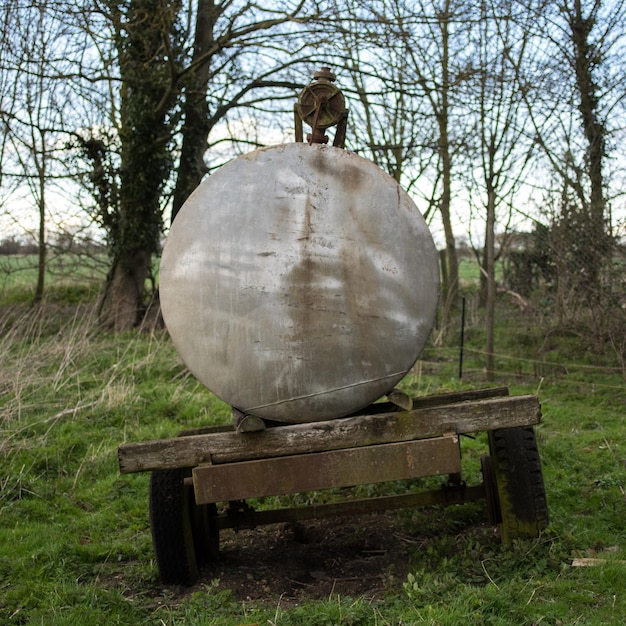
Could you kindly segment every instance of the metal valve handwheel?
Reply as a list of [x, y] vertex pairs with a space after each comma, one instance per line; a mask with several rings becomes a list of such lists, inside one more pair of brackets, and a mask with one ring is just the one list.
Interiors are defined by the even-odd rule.
[[296, 106], [297, 116], [311, 127], [312, 132], [307, 138], [310, 143], [326, 143], [328, 139], [325, 135], [324, 130], [332, 126], [338, 125], [345, 120], [347, 113], [344, 96], [338, 88], [333, 83], [335, 76], [328, 68], [323, 68], [314, 74], [313, 81], [303, 89], [299, 96]]
[[325, 129], [337, 124], [341, 119], [345, 112], [345, 100], [343, 95], [339, 89], [333, 84], [327, 81], [313, 83], [305, 87], [301, 93], [298, 100], [298, 108], [301, 119], [313, 128]]

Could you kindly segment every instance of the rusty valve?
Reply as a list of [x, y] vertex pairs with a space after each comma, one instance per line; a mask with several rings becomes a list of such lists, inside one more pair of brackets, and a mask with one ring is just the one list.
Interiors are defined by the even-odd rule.
[[325, 129], [337, 125], [333, 146], [344, 148], [348, 111], [345, 106], [344, 96], [334, 83], [336, 77], [328, 67], [323, 67], [318, 71], [314, 73], [312, 82], [303, 89], [295, 106], [295, 127], [296, 141], [303, 142], [302, 121], [311, 126], [312, 132], [306, 136], [308, 143], [328, 143], [328, 138], [325, 133]]

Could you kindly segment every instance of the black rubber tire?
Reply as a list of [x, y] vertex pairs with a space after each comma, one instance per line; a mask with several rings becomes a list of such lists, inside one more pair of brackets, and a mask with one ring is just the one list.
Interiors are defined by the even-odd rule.
[[495, 474], [492, 457], [488, 455], [481, 456], [481, 469], [485, 491], [485, 495], [487, 506], [488, 520], [491, 526], [497, 526], [501, 524], [502, 520], [500, 505]]
[[517, 538], [534, 538], [539, 536], [541, 532], [548, 524], [549, 519], [546, 494], [538, 448], [533, 426], [500, 429], [489, 432], [489, 443], [492, 471], [497, 493], [502, 543], [509, 544]]
[[162, 583], [189, 586], [196, 582], [199, 575], [190, 513], [193, 500], [193, 491], [185, 487], [184, 479], [191, 474], [189, 469], [153, 470], [150, 483], [150, 522], [153, 546]]
[[194, 541], [196, 558], [198, 566], [203, 566], [216, 561], [219, 557], [219, 529], [217, 525], [217, 506], [213, 503], [205, 505], [196, 505], [195, 502], [192, 487], [188, 487], [192, 492], [189, 497], [192, 534]]

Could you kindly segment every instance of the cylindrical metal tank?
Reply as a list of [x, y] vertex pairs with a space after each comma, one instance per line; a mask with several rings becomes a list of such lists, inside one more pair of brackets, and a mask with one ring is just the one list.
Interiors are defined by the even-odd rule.
[[293, 143], [258, 150], [227, 163], [198, 186], [176, 217], [164, 247], [160, 269], [160, 296], [164, 319], [177, 350], [192, 373], [216, 395], [243, 413], [290, 423], [309, 422], [344, 416], [364, 407], [390, 391], [414, 364], [425, 344], [435, 318], [439, 285], [437, 253], [426, 223], [411, 199], [395, 180], [370, 161], [342, 149], [318, 144]]

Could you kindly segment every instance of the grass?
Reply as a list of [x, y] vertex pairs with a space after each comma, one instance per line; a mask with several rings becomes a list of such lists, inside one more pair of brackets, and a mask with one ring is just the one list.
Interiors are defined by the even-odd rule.
[[[211, 585], [187, 595], [160, 585], [152, 551], [147, 510], [148, 475], [119, 476], [116, 452], [119, 443], [173, 436], [179, 429], [229, 421], [229, 409], [190, 376], [163, 331], [109, 335], [96, 331], [90, 302], [64, 304], [61, 299], [32, 310], [8, 294], [0, 310], [0, 556], [0, 624], [122, 624], [236, 626], [244, 624], [301, 625], [513, 624], [597, 625], [626, 623], [626, 452], [624, 446], [625, 383], [623, 375], [609, 356], [595, 358], [596, 368], [582, 367], [569, 359], [577, 347], [554, 338], [550, 353], [538, 353], [539, 337], [521, 348], [515, 334], [523, 334], [518, 320], [510, 320], [511, 339], [503, 332], [497, 343], [502, 353], [498, 383], [510, 385], [513, 393], [539, 393], [544, 418], [538, 434], [551, 516], [550, 526], [538, 540], [520, 541], [507, 548], [493, 541], [491, 529], [475, 521], [483, 513], [473, 505], [441, 511], [401, 511], [408, 532], [419, 540], [405, 579], [390, 577], [383, 599], [336, 596], [288, 607], [281, 602], [239, 601], [232, 592]], [[408, 392], [419, 394], [483, 386], [481, 336], [477, 326], [469, 327], [465, 380], [457, 381], [457, 347], [430, 347], [403, 385]], [[464, 459], [477, 476], [477, 461], [484, 438], [464, 443]], [[573, 558], [599, 558], [600, 566], [572, 567]]]
[[[46, 298], [48, 302], [58, 302], [66, 305], [89, 301], [93, 299], [106, 275], [109, 263], [106, 254], [91, 254], [57, 253], [50, 251], [47, 258], [45, 280]], [[36, 255], [0, 255], [0, 300], [5, 303], [29, 303], [33, 301], [38, 272], [38, 259]]]

